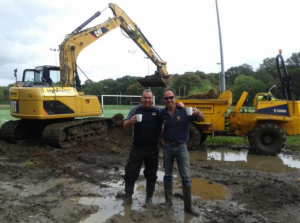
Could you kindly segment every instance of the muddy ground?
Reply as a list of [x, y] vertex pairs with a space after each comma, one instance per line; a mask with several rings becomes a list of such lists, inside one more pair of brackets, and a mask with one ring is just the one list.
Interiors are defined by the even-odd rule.
[[[220, 162], [209, 160], [196, 154], [201, 153], [203, 154], [209, 145], [190, 152], [192, 175], [193, 179], [201, 179], [212, 185], [217, 185], [224, 189], [223, 194], [220, 198], [204, 199], [200, 196], [193, 196], [193, 203], [202, 214], [196, 218], [183, 212], [183, 203], [180, 191], [180, 182], [174, 194], [174, 207], [167, 211], [163, 205], [163, 183], [159, 180], [154, 198], [154, 206], [146, 207], [143, 203], [145, 198], [144, 187], [134, 197], [133, 206], [122, 207], [120, 199], [116, 198], [117, 192], [123, 190], [122, 181], [124, 166], [130, 150], [131, 140], [130, 132], [125, 132], [119, 128], [111, 131], [105, 141], [97, 140], [91, 143], [82, 142], [80, 146], [65, 150], [49, 147], [35, 141], [12, 144], [0, 140], [0, 222], [4, 223], [19, 222], [61, 222], [65, 223], [86, 222], [165, 222], [260, 222], [289, 222], [293, 223], [300, 222], [300, 182], [299, 169], [291, 169], [291, 171], [267, 172], [235, 165], [231, 162]], [[79, 199], [90, 199], [94, 202], [86, 203]], [[144, 185], [144, 180], [141, 174], [139, 184]], [[209, 189], [205, 193], [219, 193]], [[159, 171], [164, 172], [161, 166]], [[294, 156], [299, 158], [299, 153]], [[112, 207], [110, 202], [115, 202]], [[101, 202], [96, 202], [98, 198]]]

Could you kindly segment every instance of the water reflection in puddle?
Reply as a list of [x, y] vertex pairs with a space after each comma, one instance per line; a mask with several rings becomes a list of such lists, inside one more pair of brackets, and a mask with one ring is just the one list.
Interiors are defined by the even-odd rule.
[[[109, 196], [109, 197], [102, 198], [96, 197], [98, 198], [92, 198], [86, 197], [80, 198], [79, 202], [80, 204], [89, 205], [97, 205], [99, 208], [97, 213], [93, 214], [87, 218], [83, 220], [80, 221], [80, 223], [99, 223], [104, 222], [109, 218], [116, 214], [120, 214], [120, 215], [124, 216], [124, 222], [129, 222], [130, 216], [130, 212], [133, 210], [138, 210], [139, 208], [139, 204], [134, 202], [132, 206], [123, 206], [121, 201], [113, 196]], [[128, 219], [127, 221], [125, 220]]]
[[[79, 204], [90, 205], [97, 205], [99, 208], [97, 213], [91, 215], [87, 218], [80, 221], [82, 223], [94, 223], [105, 222], [109, 218], [116, 214], [119, 214], [124, 217], [124, 222], [130, 222], [130, 215], [131, 211], [136, 210], [141, 211], [145, 210], [144, 204], [146, 192], [146, 180], [142, 177], [143, 169], [141, 171], [141, 180], [138, 181], [135, 186], [135, 192], [133, 195], [133, 203], [131, 207], [125, 206], [122, 205], [122, 200], [115, 197], [118, 192], [123, 190], [124, 186], [122, 181], [105, 182], [108, 188], [99, 188], [99, 194], [106, 195], [106, 197], [83, 197], [77, 200]], [[227, 198], [227, 191], [220, 185], [214, 182], [196, 178], [192, 179], [193, 184], [192, 191], [192, 195], [200, 197], [205, 200], [221, 200]], [[158, 185], [153, 198], [153, 204], [163, 204], [165, 200], [163, 189], [163, 180], [164, 172], [160, 170], [157, 172], [158, 178]], [[175, 215], [170, 217], [170, 222], [174, 222], [174, 218], [183, 220], [180, 222], [188, 222], [194, 217], [190, 216], [185, 216], [183, 208], [183, 201], [179, 200], [177, 205], [175, 201], [173, 208]], [[174, 175], [174, 193], [176, 190], [181, 191], [181, 180], [178, 175]], [[75, 203], [76, 199], [72, 199]], [[121, 173], [124, 170], [120, 170]]]
[[191, 162], [199, 160], [224, 161], [229, 162], [233, 162], [233, 164], [243, 167], [267, 172], [283, 172], [298, 171], [300, 168], [300, 159], [290, 155], [280, 154], [277, 156], [262, 156], [258, 155], [248, 154], [248, 150], [244, 149], [239, 151], [226, 149], [206, 149], [206, 151], [191, 151], [190, 156]]
[[192, 195], [194, 196], [198, 196], [205, 200], [224, 200], [228, 195], [228, 193], [224, 187], [214, 182], [200, 179], [198, 178], [192, 178]]

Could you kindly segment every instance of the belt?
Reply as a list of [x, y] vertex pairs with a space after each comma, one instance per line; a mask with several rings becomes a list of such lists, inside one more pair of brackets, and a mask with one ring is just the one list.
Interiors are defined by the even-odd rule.
[[165, 143], [174, 147], [177, 147], [183, 144], [183, 143], [174, 142], [166, 141]]

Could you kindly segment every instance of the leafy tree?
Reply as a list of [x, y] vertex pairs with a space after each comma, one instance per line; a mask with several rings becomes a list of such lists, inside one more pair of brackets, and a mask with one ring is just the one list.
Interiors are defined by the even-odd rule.
[[289, 75], [291, 76], [292, 80], [292, 85], [293, 93], [295, 100], [299, 100], [300, 98], [299, 99], [300, 93], [300, 88], [296, 86], [298, 86], [300, 82], [300, 66], [292, 65], [294, 66], [287, 66], [288, 74]]
[[[219, 75], [221, 74], [217, 73], [218, 74], [214, 73], [209, 73], [211, 74], [207, 74], [206, 76], [206, 79], [210, 81], [214, 86], [219, 86], [220, 81], [219, 79]], [[205, 78], [201, 78], [204, 80]]]
[[248, 98], [245, 102], [246, 105], [251, 105], [256, 94], [262, 92], [267, 92], [265, 84], [262, 81], [258, 80], [254, 79], [256, 78], [249, 76], [241, 75], [235, 79], [234, 84], [230, 89], [233, 94], [233, 104], [236, 104], [240, 97], [243, 91], [245, 91], [248, 87], [248, 89], [251, 88], [252, 89], [248, 91], [249, 93]]
[[[139, 84], [137, 83], [135, 83], [131, 85], [126, 89], [125, 95], [141, 95], [144, 89], [144, 87], [143, 87]], [[140, 102], [140, 98], [126, 98], [126, 103], [135, 102]]]
[[0, 87], [0, 101], [5, 101], [4, 96], [3, 87]]
[[130, 85], [127, 89], [125, 93], [125, 95], [141, 95], [142, 91], [143, 93], [144, 88], [139, 84], [134, 84]]
[[0, 101], [9, 101], [9, 88], [13, 86], [14, 85], [10, 85], [10, 87], [0, 87]]
[[237, 67], [232, 67], [228, 69], [225, 73], [226, 79], [226, 85], [229, 87], [233, 85], [235, 80], [239, 75], [252, 76], [253, 76], [254, 72], [252, 67], [249, 65], [247, 64], [243, 64]]
[[191, 89], [190, 89], [187, 96], [194, 95], [192, 94], [197, 94], [209, 92], [209, 90], [213, 89], [217, 92], [218, 92], [212, 84], [208, 79], [206, 79], [201, 82], [200, 86], [191, 87], [193, 88]]
[[[201, 79], [196, 75], [193, 73], [188, 72], [183, 75], [179, 75], [178, 77], [174, 77], [173, 80], [172, 87], [176, 90], [178, 90], [178, 93], [177, 93], [179, 96], [179, 88], [182, 93], [185, 88], [186, 92], [191, 89], [194, 87], [199, 87], [201, 83]], [[187, 96], [187, 93], [186, 94]]]
[[84, 85], [82, 85], [82, 86], [86, 95], [101, 95], [103, 93], [102, 86], [101, 82], [87, 81], [86, 80]]
[[261, 64], [259, 70], [262, 69], [264, 69], [267, 73], [271, 74], [274, 78], [274, 79], [278, 78], [278, 73], [276, 65], [276, 59], [274, 58], [267, 58], [263, 60], [263, 64]]
[[156, 106], [157, 105], [161, 105], [165, 104], [163, 102], [163, 92], [165, 88], [163, 87], [152, 87], [151, 90], [153, 93], [155, 97]]
[[293, 65], [300, 66], [300, 52], [296, 53], [293, 53], [291, 57], [286, 61], [287, 65]]
[[253, 74], [253, 77], [258, 80], [263, 81], [261, 82], [265, 83], [266, 87], [269, 88], [274, 85], [276, 81], [273, 76], [266, 71], [267, 70], [261, 69], [259, 70]]
[[[119, 91], [121, 92], [125, 92], [127, 91], [127, 87], [129, 87], [129, 86], [134, 84], [138, 84], [137, 79], [139, 78], [130, 76], [126, 75], [128, 76], [120, 77], [122, 78], [117, 78], [116, 81], [120, 84], [119, 87]], [[139, 95], [141, 94], [140, 92]]]

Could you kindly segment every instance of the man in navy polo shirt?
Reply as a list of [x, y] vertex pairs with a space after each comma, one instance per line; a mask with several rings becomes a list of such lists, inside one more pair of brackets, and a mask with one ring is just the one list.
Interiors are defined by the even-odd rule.
[[184, 202], [184, 208], [187, 212], [197, 216], [199, 215], [199, 212], [192, 207], [191, 190], [191, 173], [190, 168], [189, 155], [186, 143], [189, 138], [189, 123], [193, 121], [203, 122], [205, 119], [204, 115], [197, 108], [193, 108], [193, 112], [191, 116], [188, 116], [185, 108], [179, 110], [176, 104], [176, 91], [170, 88], [164, 89], [164, 102], [167, 107], [160, 112], [163, 120], [164, 128], [163, 134], [164, 146], [164, 163], [165, 167], [164, 186], [166, 202], [166, 206], [172, 206], [173, 186], [173, 168], [175, 159], [176, 159], [180, 176], [182, 181], [182, 185]]
[[[138, 105], [131, 109], [126, 120], [125, 120], [123, 125], [124, 129], [134, 129], [132, 146], [128, 160], [125, 169], [125, 174], [124, 178], [125, 182], [125, 193], [124, 204], [132, 204], [132, 195], [134, 192], [135, 181], [138, 179], [140, 170], [143, 162], [145, 166], [144, 173], [146, 180], [146, 204], [152, 204], [152, 199], [155, 188], [155, 182], [156, 184], [158, 166], [159, 150], [158, 146], [159, 136], [161, 131], [162, 121], [159, 115], [159, 111], [161, 108], [153, 105], [153, 93], [147, 89], [143, 91], [141, 100], [142, 104]], [[142, 114], [142, 122], [137, 122], [136, 114]]]

